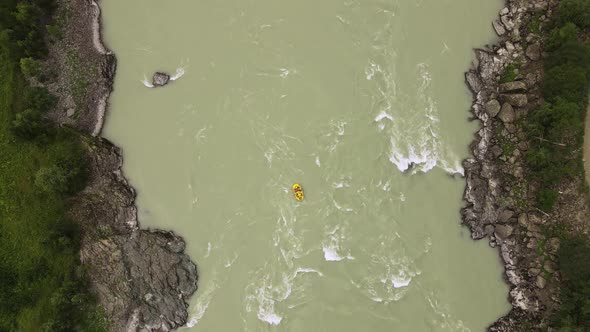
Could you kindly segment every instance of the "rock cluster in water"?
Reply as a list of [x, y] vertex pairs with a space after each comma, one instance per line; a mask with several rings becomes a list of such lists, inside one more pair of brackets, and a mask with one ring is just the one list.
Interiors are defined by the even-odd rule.
[[[473, 115], [483, 123], [470, 147], [474, 156], [464, 161], [467, 185], [463, 196], [468, 205], [462, 209], [463, 222], [470, 228], [473, 239], [488, 238], [492, 247], [498, 247], [505, 267], [505, 278], [510, 286], [509, 298], [513, 308], [507, 315], [501, 318], [490, 327], [489, 331], [514, 331], [526, 325], [539, 327], [549, 308], [555, 307], [557, 300], [556, 281], [560, 279], [555, 264], [559, 238], [545, 238], [539, 227], [547, 221], [547, 215], [540, 211], [528, 211], [522, 203], [528, 190], [524, 172], [524, 153], [528, 150], [527, 138], [521, 127], [514, 124], [541, 104], [539, 85], [542, 74], [542, 51], [541, 36], [528, 31], [527, 23], [537, 16], [541, 25], [546, 25], [556, 3], [551, 0], [506, 0], [506, 7], [501, 10], [499, 17], [492, 25], [501, 40], [495, 45], [476, 50], [477, 65], [466, 73], [466, 83], [474, 94]], [[502, 76], [511, 63], [521, 63], [510, 82], [503, 82]], [[539, 253], [541, 243], [543, 252]]]
[[157, 72], [153, 75], [152, 84], [154, 87], [163, 86], [169, 83], [170, 79], [170, 75], [167, 74], [162, 72]]

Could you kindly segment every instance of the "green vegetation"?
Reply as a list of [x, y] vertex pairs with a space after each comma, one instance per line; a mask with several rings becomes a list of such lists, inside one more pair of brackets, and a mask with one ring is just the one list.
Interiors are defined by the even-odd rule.
[[559, 267], [563, 277], [563, 282], [561, 286], [561, 304], [559, 312], [555, 316], [553, 325], [561, 331], [574, 332], [579, 332], [587, 331], [590, 326], [590, 246], [587, 239], [579, 237], [569, 237], [564, 241], [563, 239], [558, 253]]
[[30, 77], [37, 77], [42, 73], [41, 69], [41, 65], [40, 61], [29, 57], [25, 58], [20, 59], [20, 65], [21, 71], [25, 76]]
[[75, 51], [69, 50], [66, 57], [66, 62], [71, 71], [74, 75], [71, 77], [71, 81], [69, 87], [70, 92], [74, 99], [74, 101], [77, 106], [77, 111], [80, 111], [80, 106], [84, 104], [84, 97], [90, 85], [88, 78], [92, 73], [97, 71], [98, 69], [85, 63]]
[[[583, 41], [583, 36], [590, 32], [590, 0], [562, 0], [553, 18], [547, 40], [546, 49], [549, 55], [545, 61], [545, 76], [542, 86], [542, 91], [545, 103], [528, 117], [526, 129], [532, 144], [526, 156], [527, 165], [531, 173], [531, 179], [541, 185], [537, 195], [537, 206], [544, 211], [550, 211], [558, 197], [557, 187], [564, 178], [583, 178], [582, 151], [585, 118], [590, 86], [590, 45]], [[561, 306], [553, 317], [552, 326], [559, 331], [568, 332], [588, 331], [590, 327], [590, 242], [579, 235], [573, 236], [564, 231], [560, 232], [561, 244], [558, 253], [559, 268], [562, 276], [561, 293]], [[552, 276], [548, 271], [544, 271], [544, 276], [547, 280]], [[543, 248], [539, 247], [540, 255], [545, 256]]]
[[563, 0], [560, 4], [558, 10], [557, 15], [555, 15], [554, 20], [556, 26], [559, 27], [563, 26], [569, 23], [573, 23], [580, 28], [583, 29], [590, 27], [590, 2], [586, 0]]
[[50, 24], [46, 26], [47, 34], [52, 41], [56, 41], [62, 39], [63, 35], [63, 31], [69, 20], [71, 15], [71, 13], [68, 9], [64, 7], [60, 7], [54, 16], [54, 21]]
[[536, 14], [529, 23], [527, 27], [529, 32], [537, 34], [539, 34], [541, 30], [540, 27], [541, 27], [540, 14]]
[[581, 149], [583, 143], [584, 121], [590, 85], [590, 46], [577, 38], [578, 33], [589, 26], [586, 20], [590, 12], [590, 0], [563, 0], [555, 15], [547, 46], [549, 55], [545, 62], [545, 77], [541, 88], [546, 103], [529, 116], [527, 130], [533, 144], [526, 157], [532, 178], [542, 185], [537, 196], [539, 208], [545, 211], [551, 210], [558, 196], [556, 187], [563, 178], [576, 176], [583, 173]]
[[23, 75], [36, 76], [40, 71], [40, 61], [47, 52], [43, 40], [44, 30], [41, 23], [49, 19], [54, 7], [52, 0], [23, 1], [4, 0], [0, 4], [0, 235], [0, 331], [105, 331], [109, 326], [88, 291], [84, 269], [79, 260], [79, 233], [77, 225], [65, 217], [66, 204], [64, 198], [83, 187], [86, 175], [86, 158], [80, 135], [71, 130], [52, 127], [43, 115], [55, 106], [57, 98], [44, 89], [28, 87]]
[[510, 63], [505, 69], [503, 74], [500, 79], [500, 83], [502, 83], [511, 82], [515, 80], [519, 72], [519, 64], [515, 62], [516, 63]]

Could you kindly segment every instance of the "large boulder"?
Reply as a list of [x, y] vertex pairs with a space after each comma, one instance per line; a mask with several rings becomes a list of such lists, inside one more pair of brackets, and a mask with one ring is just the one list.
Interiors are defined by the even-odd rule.
[[514, 29], [515, 25], [514, 21], [511, 19], [506, 15], [502, 15], [500, 19], [505, 28], [509, 31], [511, 31]]
[[470, 71], [465, 74], [465, 78], [468, 85], [473, 93], [475, 94], [479, 93], [482, 89], [483, 88], [483, 84], [480, 78], [477, 73], [473, 71]]
[[536, 286], [541, 289], [545, 288], [547, 282], [543, 276], [539, 275], [536, 278]]
[[170, 75], [167, 74], [162, 72], [156, 72], [153, 77], [152, 82], [153, 86], [157, 87], [158, 86], [163, 86], [167, 84], [170, 80]]
[[502, 36], [503, 35], [506, 33], [506, 29], [505, 28], [500, 21], [496, 20], [494, 20], [492, 24], [493, 24], [493, 27], [496, 32], [498, 36]]
[[550, 260], [546, 260], [543, 266], [544, 270], [550, 273], [553, 273], [557, 271], [558, 267], [556, 263]]
[[501, 106], [499, 102], [497, 100], [493, 99], [486, 103], [485, 108], [486, 112], [490, 117], [494, 117], [500, 112]]
[[525, 53], [528, 58], [534, 61], [539, 60], [541, 57], [541, 48], [539, 43], [536, 43], [529, 45], [526, 50]]
[[524, 91], [528, 88], [525, 82], [521, 81], [512, 81], [514, 82], [509, 82], [501, 84], [500, 83], [499, 89], [501, 93]]
[[493, 157], [493, 158], [497, 158], [501, 156], [503, 152], [502, 148], [500, 146], [496, 145], [493, 145], [489, 150], [491, 153]]
[[499, 215], [498, 218], [498, 222], [503, 223], [505, 223], [509, 221], [511, 219], [514, 214], [514, 212], [508, 209], [504, 209]]
[[498, 116], [502, 122], [507, 123], [511, 123], [515, 120], [516, 116], [515, 112], [512, 106], [508, 103], [504, 103], [500, 111]]
[[495, 236], [503, 240], [506, 239], [512, 235], [513, 231], [513, 227], [510, 225], [496, 225], [495, 228]]
[[551, 254], [556, 254], [559, 249], [560, 245], [560, 241], [559, 238], [555, 238], [552, 238], [547, 241], [546, 248], [547, 252]]
[[520, 107], [524, 107], [528, 103], [528, 99], [526, 95], [527, 94], [504, 94], [502, 95], [501, 96], [501, 100], [508, 103], [513, 106]]

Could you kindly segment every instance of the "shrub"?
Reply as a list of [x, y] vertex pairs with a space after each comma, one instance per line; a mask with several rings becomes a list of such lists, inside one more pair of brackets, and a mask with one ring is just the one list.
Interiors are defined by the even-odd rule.
[[53, 41], [58, 40], [60, 40], [63, 36], [61, 28], [57, 25], [53, 24], [55, 25], [47, 25], [46, 27], [47, 33], [49, 36]]
[[27, 109], [17, 114], [11, 125], [11, 130], [16, 137], [29, 140], [35, 138], [41, 134], [45, 133], [46, 127], [42, 120], [42, 117], [39, 111], [33, 110], [31, 109]]
[[552, 208], [555, 203], [556, 199], [557, 201], [558, 194], [556, 190], [545, 188], [543, 188], [538, 192], [537, 197], [537, 202], [539, 206], [540, 209], [544, 211], [548, 211]]
[[510, 63], [505, 69], [501, 77], [500, 82], [501, 83], [511, 82], [515, 80], [518, 74], [519, 69], [519, 65], [515, 63]]
[[53, 193], [64, 193], [68, 191], [71, 175], [68, 171], [56, 165], [50, 165], [52, 166], [44, 167], [40, 168], [35, 177], [35, 185], [43, 191]]
[[26, 90], [24, 96], [24, 107], [29, 108], [43, 112], [53, 109], [57, 103], [57, 97], [49, 93], [49, 92], [46, 88], [38, 87], [33, 87]]
[[39, 77], [42, 72], [41, 69], [41, 62], [30, 57], [26, 57], [28, 58], [22, 58], [20, 61], [20, 65], [21, 71], [25, 76], [30, 77]]

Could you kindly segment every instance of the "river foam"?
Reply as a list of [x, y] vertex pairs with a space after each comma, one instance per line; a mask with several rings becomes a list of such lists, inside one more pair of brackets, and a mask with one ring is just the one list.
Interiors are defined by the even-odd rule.
[[[460, 164], [460, 159], [454, 156], [444, 142], [439, 125], [439, 117], [437, 104], [432, 97], [432, 79], [426, 63], [417, 64], [417, 88], [414, 96], [404, 97], [413, 99], [417, 101], [417, 108], [412, 110], [396, 110], [402, 112], [404, 116], [395, 116], [393, 105], [399, 103], [401, 93], [397, 91], [397, 87], [394, 83], [393, 73], [371, 62], [367, 70], [367, 79], [372, 80], [378, 78], [380, 96], [383, 100], [374, 121], [382, 132], [389, 136], [389, 160], [401, 173], [411, 170], [413, 174], [417, 171], [426, 172], [438, 167], [452, 174], [463, 174], [463, 170]], [[408, 116], [408, 112], [413, 113]]]
[[335, 228], [329, 231], [325, 234], [325, 238], [322, 242], [322, 249], [325, 261], [335, 262], [345, 260], [353, 260], [354, 258], [349, 252], [345, 253], [341, 246], [341, 242], [345, 239], [345, 232], [340, 226], [336, 226]]
[[175, 74], [170, 77], [171, 82], [172, 81], [175, 81], [179, 79], [183, 76], [185, 75], [185, 69], [184, 67], [180, 67], [176, 69]]

